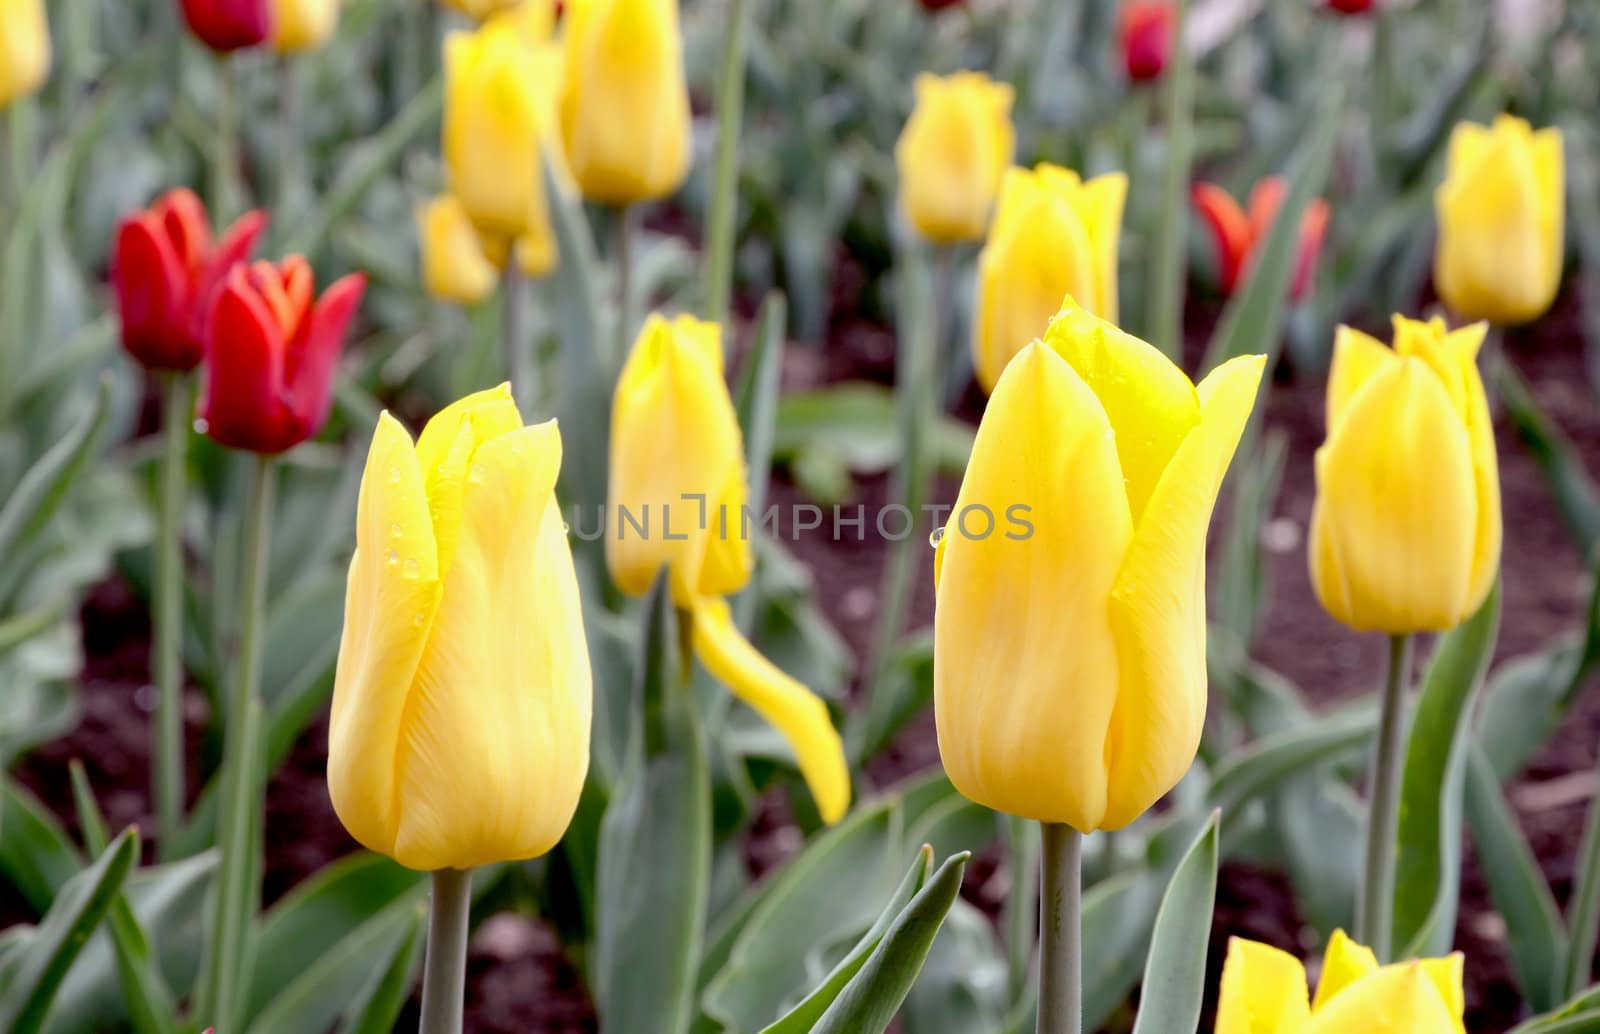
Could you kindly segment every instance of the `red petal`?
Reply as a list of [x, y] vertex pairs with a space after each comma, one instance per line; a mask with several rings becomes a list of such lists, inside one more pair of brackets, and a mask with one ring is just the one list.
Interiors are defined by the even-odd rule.
[[124, 221], [119, 227], [114, 245], [112, 274], [122, 326], [122, 338], [125, 349], [138, 361], [149, 368], [190, 370], [199, 362], [201, 354], [182, 320], [184, 299], [187, 292], [187, 275], [177, 253], [155, 214], [142, 212]]
[[1249, 199], [1249, 218], [1253, 241], [1263, 241], [1270, 231], [1287, 192], [1287, 183], [1279, 176], [1268, 176], [1258, 181], [1252, 190]]
[[270, 0], [182, 0], [182, 8], [189, 27], [196, 37], [213, 50], [225, 52], [255, 46], [266, 42], [271, 34], [271, 17]]
[[1251, 225], [1235, 199], [1219, 186], [1201, 182], [1192, 187], [1192, 201], [1211, 231], [1224, 293], [1231, 294], [1237, 286], [1252, 243]]
[[284, 342], [279, 325], [250, 284], [244, 267], [235, 267], [216, 294], [206, 329], [206, 383], [200, 413], [207, 426], [206, 433], [223, 445], [263, 453], [277, 453], [297, 443], [281, 393], [284, 382]]
[[288, 373], [288, 399], [306, 437], [316, 434], [326, 422], [331, 405], [333, 377], [344, 345], [349, 325], [360, 305], [368, 281], [363, 274], [351, 274], [331, 285], [323, 294], [306, 321], [296, 345], [291, 350]]
[[1301, 226], [1298, 258], [1295, 275], [1291, 290], [1291, 298], [1300, 299], [1312, 284], [1330, 216], [1330, 207], [1324, 199], [1314, 199], [1307, 208]]
[[1175, 11], [1167, 2], [1146, 2], [1135, 0], [1122, 8], [1119, 20], [1119, 31], [1125, 66], [1129, 77], [1136, 81], [1149, 81], [1159, 77], [1168, 62], [1172, 45]]
[[150, 210], [160, 219], [165, 232], [172, 243], [186, 270], [196, 270], [211, 248], [211, 232], [207, 212], [201, 200], [189, 188], [177, 188], [160, 197]]
[[256, 210], [241, 217], [224, 234], [215, 249], [208, 255], [192, 281], [190, 309], [188, 318], [191, 336], [199, 349], [204, 339], [205, 323], [209, 315], [218, 287], [233, 268], [245, 262], [268, 221], [266, 213]]

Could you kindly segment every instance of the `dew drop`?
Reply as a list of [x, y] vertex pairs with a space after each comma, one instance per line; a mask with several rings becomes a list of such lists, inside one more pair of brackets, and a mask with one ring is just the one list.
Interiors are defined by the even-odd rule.
[[929, 541], [930, 546], [937, 547], [945, 534], [945, 528], [939, 527], [930, 532]]
[[404, 533], [403, 526], [397, 522], [391, 525], [391, 536], [398, 539], [403, 537]]
[[570, 535], [571, 531], [570, 525], [564, 521], [563, 524], [563, 534]]
[[413, 579], [418, 577], [420, 573], [420, 563], [415, 559], [410, 559], [405, 562], [404, 569], [404, 573], [405, 577]]
[[395, 549], [390, 548], [385, 551], [384, 555], [386, 560], [389, 565], [394, 565], [399, 563], [399, 554]]
[[426, 613], [418, 612], [413, 619], [413, 625], [418, 628], [422, 627], [426, 624], [427, 618]]
[[388, 479], [391, 485], [398, 485], [402, 478], [401, 470], [396, 466], [390, 466], [388, 469]]
[[469, 469], [468, 478], [471, 483], [476, 484], [480, 484], [484, 482], [486, 478], [486, 473], [480, 465], [474, 464]]
[[208, 433], [209, 429], [209, 425], [207, 420], [203, 418], [196, 418], [193, 423], [193, 430], [197, 433], [203, 435]]

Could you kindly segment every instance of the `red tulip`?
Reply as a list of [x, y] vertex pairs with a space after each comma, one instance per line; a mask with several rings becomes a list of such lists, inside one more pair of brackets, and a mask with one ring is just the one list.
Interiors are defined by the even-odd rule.
[[265, 43], [272, 35], [272, 0], [181, 0], [182, 9], [189, 28], [198, 39], [213, 50], [223, 52], [252, 47]]
[[1138, 83], [1159, 78], [1169, 59], [1173, 42], [1176, 12], [1172, 4], [1161, 0], [1132, 0], [1122, 7], [1119, 19], [1119, 35], [1125, 67], [1129, 78]]
[[315, 301], [312, 269], [303, 257], [293, 256], [278, 264], [262, 261], [233, 268], [213, 301], [205, 339], [206, 384], [199, 412], [208, 435], [225, 446], [265, 454], [281, 453], [317, 433], [326, 421], [331, 403], [333, 378], [348, 326], [363, 296], [367, 278], [357, 273], [338, 280]]
[[963, 6], [967, 0], [920, 0], [921, 4], [925, 10], [932, 12], [938, 12], [956, 6]]
[[154, 369], [191, 371], [203, 356], [203, 326], [212, 295], [228, 270], [246, 259], [267, 222], [266, 214], [256, 211], [243, 216], [214, 244], [204, 205], [192, 191], [181, 187], [162, 196], [148, 209], [131, 214], [119, 226], [114, 244], [112, 275], [122, 322], [122, 338], [125, 349], [144, 366]]
[[1376, 6], [1376, 0], [1326, 0], [1327, 7], [1334, 12], [1347, 15], [1357, 15], [1369, 12]]
[[[1271, 229], [1288, 188], [1282, 178], [1274, 176], [1259, 181], [1251, 191], [1248, 215], [1224, 189], [1211, 183], [1197, 183], [1192, 190], [1193, 201], [1212, 233], [1224, 293], [1232, 294], [1242, 283], [1254, 253]], [[1326, 200], [1314, 199], [1306, 208], [1301, 222], [1297, 263], [1291, 289], [1291, 298], [1300, 299], [1311, 285], [1330, 214]]]

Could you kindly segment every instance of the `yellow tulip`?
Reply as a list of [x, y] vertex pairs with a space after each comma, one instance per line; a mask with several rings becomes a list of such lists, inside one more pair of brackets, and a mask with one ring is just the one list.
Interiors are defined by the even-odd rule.
[[1489, 127], [1468, 123], [1458, 124], [1450, 140], [1447, 177], [1435, 196], [1439, 228], [1435, 259], [1435, 282], [1441, 298], [1459, 315], [1503, 325], [1523, 323], [1541, 316], [1554, 301], [1562, 273], [1564, 238], [1564, 180], [1562, 135], [1556, 128], [1534, 131], [1523, 119], [1502, 115]]
[[941, 244], [982, 239], [1001, 180], [1012, 159], [1016, 135], [1010, 118], [1014, 89], [979, 72], [962, 72], [946, 77], [922, 74], [915, 80], [916, 106], [897, 143], [896, 156], [900, 179], [900, 204], [907, 218], [925, 238]]
[[430, 294], [443, 299], [468, 305], [477, 304], [491, 295], [496, 287], [497, 269], [460, 201], [453, 196], [443, 195], [419, 208], [417, 215], [425, 285]]
[[1126, 826], [1171, 789], [1190, 766], [1198, 745], [1206, 706], [1204, 545], [1215, 496], [1254, 404], [1265, 358], [1245, 356], [1222, 365], [1197, 387], [1157, 349], [1076, 306], [1070, 297], [1043, 337], [1023, 349], [1001, 376], [980, 425], [959, 496], [936, 551], [935, 708], [940, 751], [947, 774], [964, 796], [998, 811], [1089, 832]]
[[568, 69], [560, 104], [561, 135], [570, 170], [584, 198], [617, 205], [664, 197], [674, 192], [686, 178], [690, 160], [690, 106], [683, 62], [677, 0], [576, 0], [568, 5], [564, 34]]
[[1450, 331], [1439, 318], [1425, 323], [1396, 316], [1394, 350], [1367, 335], [1343, 326], [1338, 331], [1327, 399], [1327, 439], [1316, 455], [1317, 496], [1309, 536], [1311, 577], [1320, 602], [1333, 617], [1356, 629], [1398, 634], [1454, 627], [1477, 610], [1491, 589], [1498, 568], [1502, 531], [1496, 450], [1487, 402], [1475, 359], [1487, 329], [1482, 323]]
[[337, 26], [341, 0], [273, 0], [273, 46], [279, 53], [292, 53], [315, 49], [325, 43], [332, 35]]
[[1380, 967], [1370, 950], [1353, 942], [1340, 930], [1331, 937], [1314, 1000], [1310, 999], [1305, 969], [1294, 956], [1267, 945], [1239, 938], [1231, 939], [1221, 981], [1215, 1034], [1424, 1034], [1464, 1034], [1463, 956], [1458, 952], [1443, 958], [1415, 960]]
[[515, 8], [523, 4], [525, 0], [440, 0], [445, 7], [458, 11], [481, 22], [499, 12]]
[[668, 571], [675, 604], [690, 615], [693, 650], [708, 670], [787, 738], [824, 821], [836, 822], [848, 808], [852, 786], [840, 739], [823, 701], [760, 654], [736, 629], [724, 597], [747, 584], [753, 565], [746, 514], [747, 482], [742, 440], [733, 404], [724, 380], [720, 327], [684, 316], [670, 322], [654, 314], [647, 321], [621, 373], [612, 411], [609, 492], [612, 525], [606, 535], [606, 558], [615, 584], [630, 595], [643, 594], [663, 568]]
[[358, 842], [415, 870], [463, 868], [542, 855], [560, 840], [576, 808], [588, 766], [592, 684], [576, 576], [554, 487], [561, 461], [561, 439], [554, 421], [524, 428], [507, 385], [460, 399], [430, 420], [415, 444], [397, 421], [384, 413], [376, 429], [363, 475], [330, 724], [327, 782], [338, 817]]
[[0, 110], [18, 99], [35, 92], [43, 85], [50, 71], [52, 50], [48, 24], [43, 0], [0, 0]]
[[992, 391], [1007, 363], [1029, 342], [1039, 337], [1067, 294], [1076, 298], [1095, 315], [1115, 323], [1117, 316], [1117, 253], [1127, 180], [1120, 172], [1083, 182], [1075, 172], [1043, 163], [1031, 171], [1017, 167], [1006, 172], [989, 237], [979, 257], [977, 310], [973, 330], [974, 359], [978, 379], [985, 391]]

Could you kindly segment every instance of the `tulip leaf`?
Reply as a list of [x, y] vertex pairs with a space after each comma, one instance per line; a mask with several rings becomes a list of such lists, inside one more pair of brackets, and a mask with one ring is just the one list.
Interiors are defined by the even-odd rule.
[[1565, 991], [1570, 994], [1578, 992], [1590, 981], [1598, 942], [1600, 938], [1600, 794], [1591, 800], [1586, 818], [1582, 844], [1574, 870], [1574, 886], [1568, 912], [1568, 927], [1571, 949], [1566, 968]]
[[1186, 194], [1190, 186], [1194, 128], [1194, 55], [1187, 43], [1190, 0], [1181, 0], [1172, 7], [1171, 56], [1162, 87], [1162, 104], [1165, 127], [1165, 163], [1162, 201], [1156, 233], [1154, 258], [1149, 268], [1152, 282], [1149, 323], [1142, 328], [1147, 339], [1176, 361], [1182, 360], [1182, 315], [1187, 274], [1185, 232], [1189, 220]]
[[713, 165], [714, 180], [705, 220], [704, 239], [705, 310], [707, 320], [726, 325], [732, 287], [739, 183], [739, 144], [743, 121], [745, 82], [747, 74], [745, 54], [746, 0], [734, 0], [723, 22], [725, 32], [720, 81], [717, 96], [717, 140]]
[[410, 996], [421, 960], [425, 942], [426, 908], [419, 903], [410, 931], [393, 955], [387, 968], [375, 974], [371, 982], [358, 993], [339, 1029], [339, 1034], [391, 1034]]
[[1504, 797], [1500, 782], [1484, 752], [1474, 745], [1468, 764], [1465, 786], [1465, 807], [1478, 859], [1496, 909], [1506, 921], [1508, 953], [1523, 995], [1533, 1009], [1542, 1011], [1557, 1006], [1564, 990], [1562, 976], [1568, 951], [1568, 937], [1549, 888], [1528, 843]]
[[744, 359], [735, 395], [736, 409], [744, 442], [749, 482], [746, 504], [751, 512], [758, 514], [764, 511], [772, 462], [787, 318], [787, 302], [780, 291], [767, 294], [759, 310], [751, 347]]
[[1368, 701], [1360, 706], [1323, 718], [1309, 726], [1292, 728], [1262, 737], [1223, 760], [1215, 770], [1209, 796], [1211, 805], [1222, 810], [1225, 825], [1231, 825], [1229, 817], [1241, 811], [1244, 805], [1276, 788], [1279, 784], [1312, 766], [1359, 751], [1370, 743], [1377, 716]]
[[1503, 357], [1491, 357], [1486, 363], [1489, 378], [1524, 446], [1528, 449], [1548, 484], [1561, 514], [1583, 555], [1593, 557], [1600, 538], [1600, 491], [1586, 470], [1573, 443], [1542, 409], [1531, 391], [1510, 362]]
[[118, 900], [123, 883], [138, 861], [139, 840], [136, 832], [128, 829], [117, 838], [91, 867], [64, 885], [38, 927], [28, 935], [22, 945], [7, 955], [0, 973], [0, 1029], [10, 1034], [34, 1034], [42, 1028], [60, 985], [89, 938]]
[[1439, 645], [1425, 673], [1407, 743], [1401, 791], [1396, 863], [1393, 938], [1398, 959], [1440, 955], [1449, 950], [1459, 898], [1464, 780], [1472, 733], [1470, 719], [1473, 701], [1482, 684], [1491, 659], [1499, 625], [1501, 595], [1498, 582], [1476, 614], [1439, 639]]
[[961, 898], [956, 899], [901, 1010], [900, 1027], [904, 1034], [997, 1034], [1003, 1027], [1013, 1000], [1007, 981], [1008, 963], [987, 914]]
[[0, 785], [4, 794], [3, 808], [0, 812], [0, 872], [32, 909], [41, 914], [50, 907], [61, 887], [81, 870], [82, 857], [55, 817], [21, 785], [0, 775]]
[[1274, 430], [1260, 444], [1257, 462], [1241, 463], [1235, 477], [1232, 507], [1218, 570], [1214, 612], [1216, 625], [1231, 632], [1245, 652], [1255, 640], [1260, 615], [1267, 593], [1268, 581], [1261, 543], [1263, 527], [1270, 516], [1282, 480], [1287, 449], [1286, 437], [1281, 430]]
[[629, 758], [603, 818], [600, 831], [596, 896], [597, 926], [594, 967], [595, 1002], [607, 1029], [682, 1034], [692, 1021], [697, 968], [701, 954], [709, 890], [712, 842], [709, 762], [698, 713], [679, 655], [679, 634], [666, 571], [658, 576], [645, 606], [645, 629], [636, 670]]
[[1156, 1034], [1194, 1029], [1198, 1025], [1205, 989], [1207, 951], [1214, 907], [1219, 854], [1219, 816], [1215, 811], [1175, 871], [1167, 887], [1155, 923], [1133, 1034]]
[[35, 463], [11, 490], [0, 512], [0, 558], [10, 559], [22, 554], [26, 547], [48, 524], [87, 465], [107, 418], [111, 400], [111, 381], [108, 377], [101, 380], [94, 405]]

